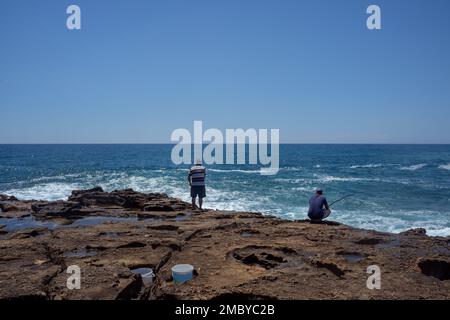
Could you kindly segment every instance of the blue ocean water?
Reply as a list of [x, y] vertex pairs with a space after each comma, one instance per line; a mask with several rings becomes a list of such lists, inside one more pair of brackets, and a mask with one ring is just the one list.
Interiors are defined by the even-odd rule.
[[[353, 226], [391, 232], [400, 232], [410, 228], [424, 227], [429, 235], [450, 236], [450, 145], [280, 145], [280, 171], [276, 176], [260, 176], [259, 166], [249, 165], [218, 165], [208, 166], [206, 207], [219, 209], [257, 211], [289, 219], [302, 219], [306, 217], [308, 199], [316, 187], [321, 187], [330, 202], [348, 194], [354, 195], [334, 206], [331, 218]], [[100, 185], [107, 191], [129, 187], [139, 191], [149, 191], [165, 192], [188, 201], [189, 193], [186, 177], [188, 165], [175, 166], [170, 159], [172, 145], [0, 145], [0, 193], [12, 195], [22, 199], [65, 199], [73, 189], [89, 188]]]

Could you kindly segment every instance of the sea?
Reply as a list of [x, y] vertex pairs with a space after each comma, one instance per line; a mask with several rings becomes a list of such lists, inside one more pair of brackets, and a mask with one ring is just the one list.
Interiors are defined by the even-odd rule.
[[[308, 200], [319, 186], [330, 203], [344, 196], [348, 197], [332, 206], [332, 214], [329, 219], [360, 228], [397, 233], [413, 228], [425, 228], [430, 236], [450, 236], [450, 145], [338, 145], [282, 144], [279, 149], [280, 169], [276, 175], [260, 175], [260, 165], [239, 164], [207, 165], [207, 195], [204, 207], [223, 210], [252, 211], [287, 219], [307, 219]], [[69, 144], [65, 145], [0, 145], [0, 193], [15, 196], [20, 199], [38, 199], [49, 200], [66, 199], [74, 189], [83, 189], [100, 186], [107, 191], [128, 188], [143, 192], [163, 192], [186, 201], [190, 200], [187, 179], [189, 165], [175, 165], [171, 159], [172, 144], [139, 144], [85, 145]]]

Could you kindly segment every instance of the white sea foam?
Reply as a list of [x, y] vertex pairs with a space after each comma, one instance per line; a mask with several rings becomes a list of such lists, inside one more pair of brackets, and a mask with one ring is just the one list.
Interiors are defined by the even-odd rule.
[[282, 171], [299, 171], [303, 170], [303, 168], [299, 166], [300, 167], [286, 167], [279, 169]]
[[450, 235], [450, 227], [446, 227], [438, 229], [434, 229], [434, 227], [429, 227], [431, 228], [426, 228], [427, 232], [428, 235], [433, 236], [439, 236], [446, 237]]
[[439, 169], [450, 170], [450, 162], [449, 164], [439, 165], [438, 169], [439, 167]]
[[[156, 191], [165, 192], [173, 192], [174, 177], [167, 177], [163, 176], [157, 177], [150, 177], [134, 175], [130, 175], [124, 172], [94, 172], [96, 173], [85, 174], [82, 179], [77, 179], [77, 182], [61, 182], [63, 181], [37, 183], [30, 187], [14, 188], [6, 190], [1, 190], [1, 193], [12, 194], [20, 199], [29, 200], [33, 199], [38, 200], [55, 200], [66, 199], [70, 195], [72, 190], [79, 189], [84, 189], [91, 188], [95, 186], [100, 186], [106, 191], [110, 191], [118, 189], [131, 188], [137, 191], [146, 192]], [[35, 182], [42, 181], [46, 181], [48, 177], [44, 178], [40, 180], [36, 179]], [[65, 180], [61, 178], [59, 180]]]
[[381, 164], [367, 164], [363, 165], [353, 165], [349, 168], [355, 169], [362, 168], [378, 168], [384, 166]]
[[307, 217], [308, 207], [303, 206], [299, 206], [297, 207], [291, 208], [291, 210], [283, 212], [283, 218], [291, 220], [296, 220], [305, 219], [309, 218]]
[[18, 199], [25, 200], [50, 200], [50, 201], [67, 199], [67, 197], [71, 194], [71, 190], [80, 189], [81, 186], [79, 184], [71, 183], [64, 183], [56, 182], [54, 183], [48, 183], [38, 184], [28, 188], [14, 189], [7, 190], [3, 193], [16, 196]]
[[[271, 199], [267, 196], [258, 195], [256, 191], [225, 191], [211, 187], [207, 187], [207, 198], [206, 200], [208, 208], [231, 211], [247, 211], [268, 212], [273, 205]], [[185, 189], [185, 194], [189, 194]]]
[[352, 177], [338, 177], [330, 175], [315, 175], [318, 181], [323, 183], [332, 182], [346, 182], [365, 181], [372, 181], [373, 179], [366, 178]]
[[415, 171], [420, 169], [428, 165], [424, 163], [420, 163], [422, 164], [418, 164], [409, 166], [401, 167], [400, 170], [404, 170]]
[[287, 183], [298, 184], [302, 183], [303, 184], [307, 183], [311, 183], [312, 180], [311, 179], [301, 178], [275, 178], [277, 179], [272, 180], [277, 183]]
[[309, 192], [313, 192], [315, 189], [316, 188], [302, 187], [296, 187], [289, 189], [293, 191]]
[[[60, 174], [62, 175], [48, 176], [44, 176], [36, 178], [30, 179], [29, 183], [30, 182], [35, 182], [33, 183], [40, 182], [51, 181], [58, 180], [62, 180], [64, 181], [68, 179], [81, 177], [81, 174]], [[28, 184], [28, 180], [23, 182], [27, 182]]]
[[[436, 215], [437, 213], [425, 215], [424, 216], [422, 211], [418, 217], [419, 211], [413, 211], [410, 212], [404, 211], [395, 214], [384, 211], [371, 211], [373, 212], [361, 211], [333, 210], [331, 219], [363, 229], [371, 229], [384, 232], [397, 233], [416, 228], [425, 228], [429, 236], [446, 236], [450, 235], [450, 228], [446, 219], [442, 217], [437, 219]], [[413, 216], [417, 219], [413, 220], [407, 218]]]

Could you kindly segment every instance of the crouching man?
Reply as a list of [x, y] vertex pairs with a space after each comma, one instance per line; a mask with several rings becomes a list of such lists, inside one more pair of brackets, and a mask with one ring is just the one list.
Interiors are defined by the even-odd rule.
[[309, 201], [309, 207], [308, 214], [309, 218], [313, 221], [320, 221], [326, 218], [330, 215], [331, 211], [329, 207], [326, 199], [323, 195], [323, 193], [321, 189], [316, 189], [315, 195], [312, 196]]

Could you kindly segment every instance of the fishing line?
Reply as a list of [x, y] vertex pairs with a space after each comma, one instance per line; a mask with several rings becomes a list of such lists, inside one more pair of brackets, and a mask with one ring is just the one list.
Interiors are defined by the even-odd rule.
[[329, 203], [329, 207], [330, 207], [334, 204], [343, 200], [353, 195], [354, 194], [350, 194], [348, 195], [347, 195], [335, 201], [330, 204]]

